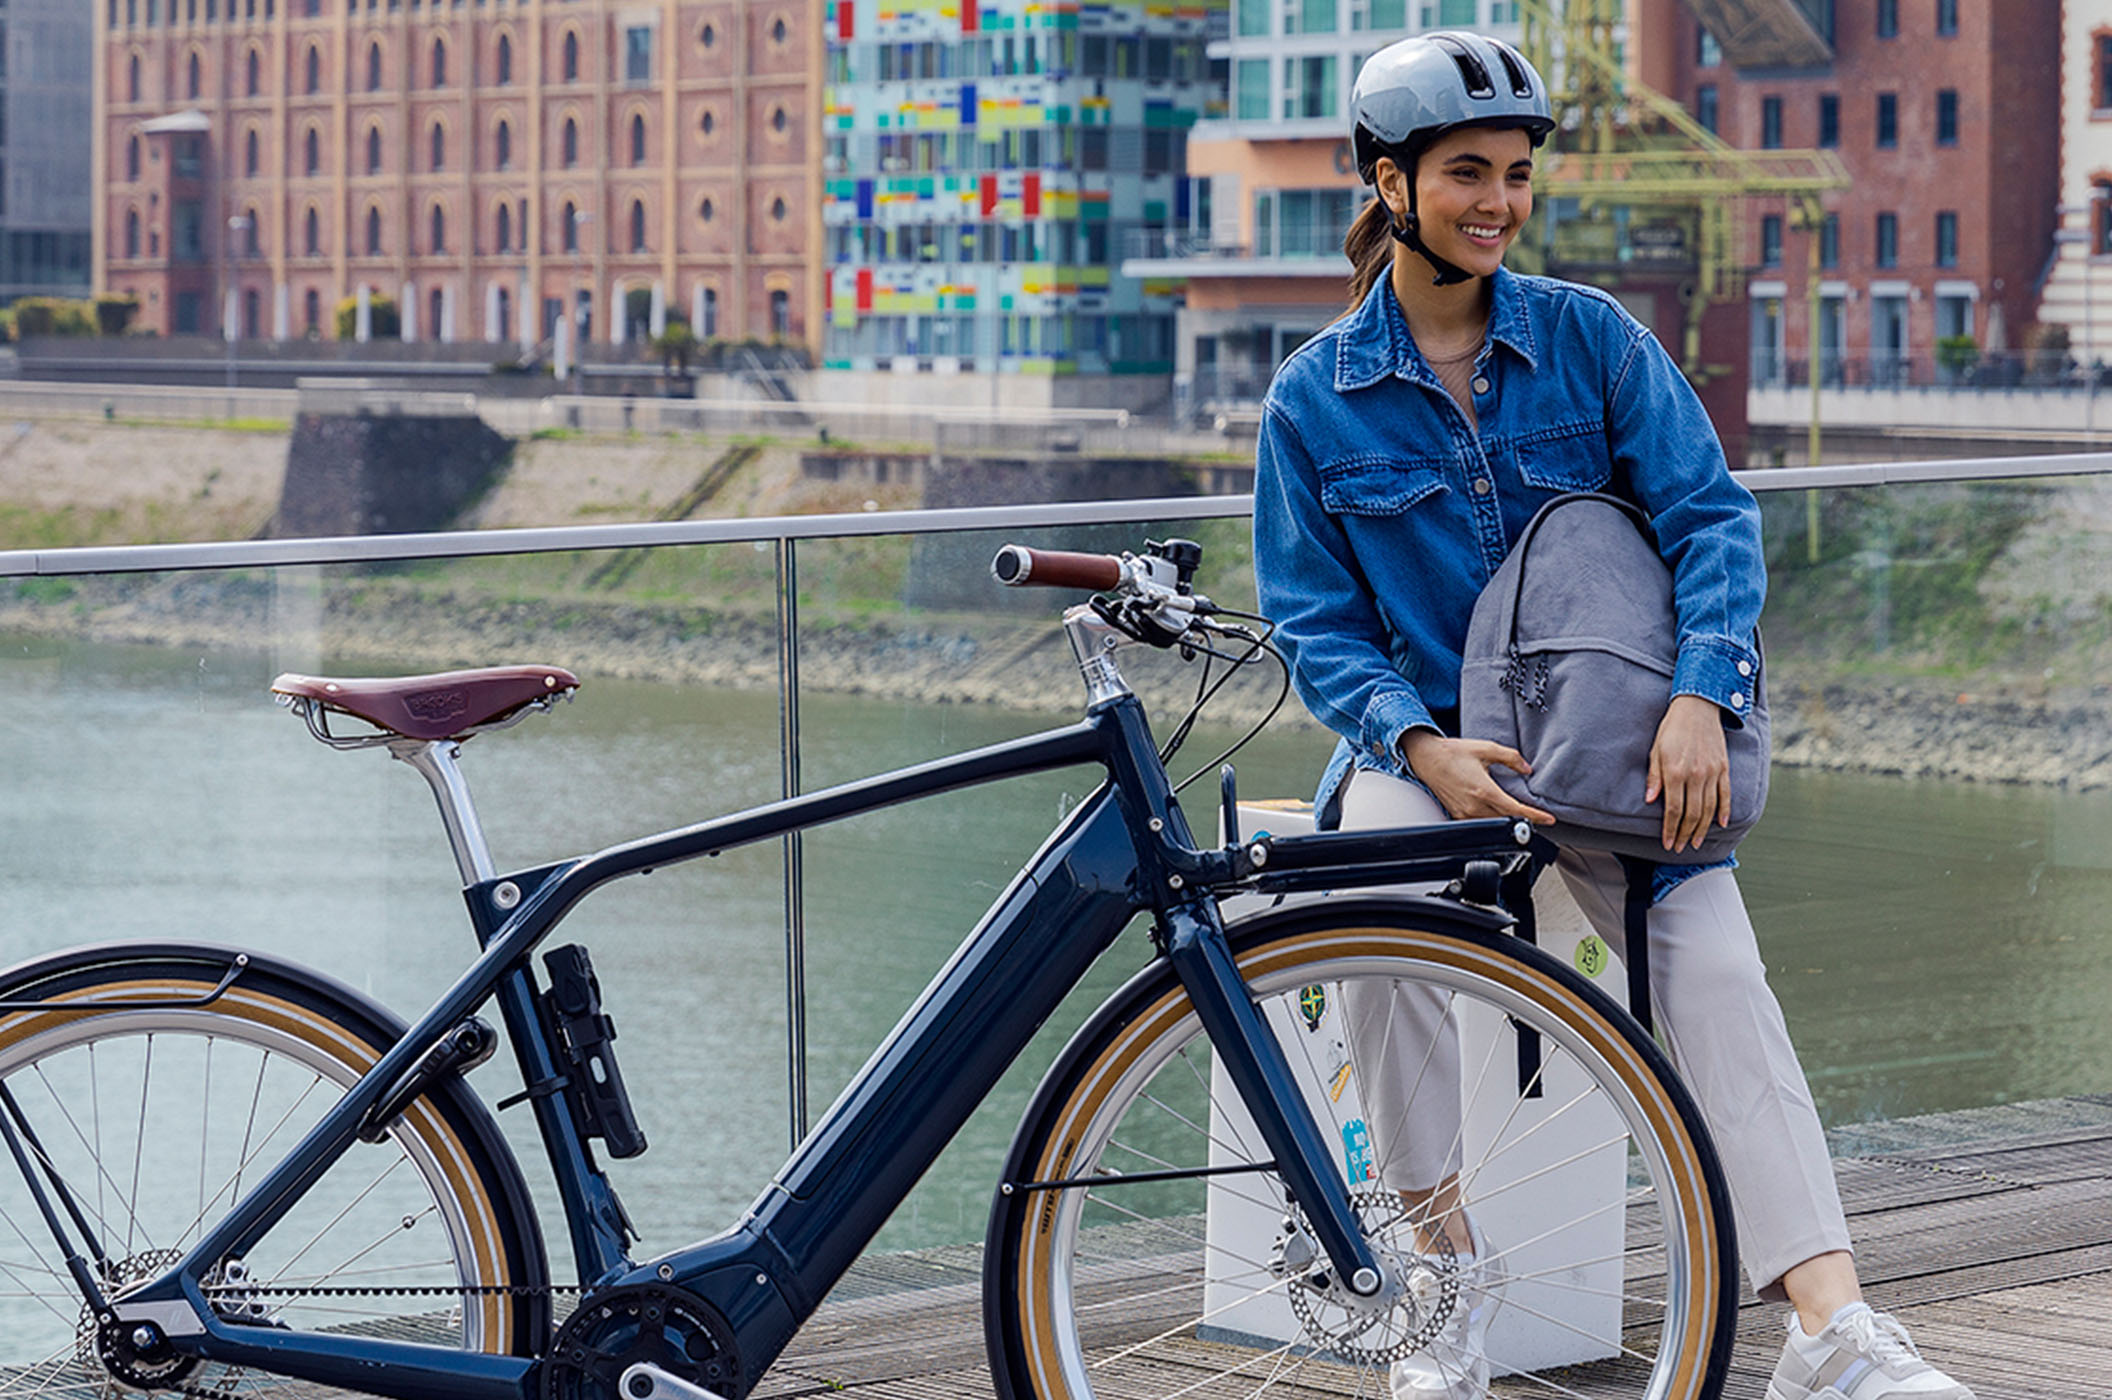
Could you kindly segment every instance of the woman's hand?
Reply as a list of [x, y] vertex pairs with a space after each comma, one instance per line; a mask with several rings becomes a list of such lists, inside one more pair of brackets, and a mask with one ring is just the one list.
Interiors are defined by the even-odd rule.
[[1531, 774], [1531, 766], [1517, 750], [1489, 741], [1449, 738], [1431, 730], [1416, 729], [1405, 734], [1399, 742], [1400, 754], [1412, 773], [1431, 791], [1445, 811], [1454, 819], [1516, 817], [1541, 825], [1553, 824], [1555, 818], [1547, 812], [1521, 803], [1501, 788], [1489, 774], [1490, 764], [1502, 764], [1523, 776]]
[[1728, 760], [1721, 713], [1716, 703], [1690, 693], [1674, 697], [1658, 729], [1650, 755], [1645, 804], [1664, 798], [1662, 842], [1666, 850], [1677, 852], [1689, 846], [1698, 848], [1707, 833], [1712, 816], [1719, 826], [1728, 825], [1731, 801]]

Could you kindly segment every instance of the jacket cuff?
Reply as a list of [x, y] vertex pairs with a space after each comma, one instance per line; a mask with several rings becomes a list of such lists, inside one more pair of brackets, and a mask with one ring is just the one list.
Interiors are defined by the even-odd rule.
[[1722, 639], [1695, 639], [1683, 642], [1676, 662], [1672, 688], [1673, 695], [1693, 694], [1720, 706], [1731, 720], [1739, 724], [1751, 713], [1762, 660], [1757, 652]]
[[1361, 757], [1390, 768], [1397, 768], [1402, 762], [1398, 747], [1399, 739], [1412, 728], [1438, 729], [1427, 707], [1414, 691], [1391, 690], [1375, 695], [1366, 708], [1360, 728], [1359, 747], [1362, 751]]

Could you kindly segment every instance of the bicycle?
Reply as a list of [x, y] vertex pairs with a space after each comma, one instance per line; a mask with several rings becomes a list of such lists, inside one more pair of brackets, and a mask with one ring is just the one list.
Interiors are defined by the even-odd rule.
[[[1366, 1079], [1337, 1032], [1345, 988], [1424, 989], [1476, 1032], [1451, 1146], [1469, 1204], [1568, 1213], [1530, 1238], [1503, 1240], [1516, 1338], [1490, 1338], [1500, 1389], [1691, 1400], [1719, 1390], [1736, 1313], [1735, 1243], [1720, 1174], [1694, 1106], [1649, 1037], [1591, 984], [1515, 935], [1496, 893], [1529, 859], [1524, 825], [1486, 820], [1401, 831], [1242, 836], [1231, 768], [1222, 769], [1223, 846], [1196, 843], [1164, 764], [1223, 676], [1270, 654], [1266, 625], [1193, 591], [1199, 548], [1176, 540], [1119, 558], [1005, 548], [992, 568], [1002, 582], [1098, 590], [1063, 620], [1089, 692], [1080, 722], [528, 869], [502, 873], [492, 861], [458, 760], [462, 743], [570, 698], [578, 678], [556, 666], [514, 666], [381, 681], [280, 676], [273, 690], [326, 744], [384, 748], [424, 777], [437, 802], [481, 952], [411, 1026], [345, 985], [277, 959], [199, 944], [121, 944], [52, 955], [0, 973], [0, 1237], [0, 1396], [177, 1393], [209, 1400], [314, 1383], [415, 1400], [736, 1400], [748, 1394], [1065, 994], [1142, 914], [1155, 956], [1073, 1035], [1025, 1110], [996, 1189], [984, 1250], [984, 1332], [998, 1394], [1019, 1399], [1370, 1392], [1470, 1302], [1442, 1223], [1372, 1180], [1369, 1134], [1353, 1112]], [[642, 1262], [602, 1162], [645, 1149], [589, 956], [576, 946], [530, 957], [580, 899], [612, 880], [967, 785], [1093, 764], [1107, 780], [1070, 811], [740, 1220], [718, 1235]], [[520, 1168], [466, 1077], [507, 1042], [535, 1123], [556, 1182], [579, 1279], [555, 1286]], [[1115, 659], [1140, 642], [1204, 660], [1197, 700], [1162, 753]], [[1444, 884], [1431, 895], [1305, 895], [1414, 881]], [[1236, 894], [1278, 902], [1226, 925], [1216, 900]], [[1587, 1167], [1602, 1190], [1571, 1205], [1564, 1190]]]

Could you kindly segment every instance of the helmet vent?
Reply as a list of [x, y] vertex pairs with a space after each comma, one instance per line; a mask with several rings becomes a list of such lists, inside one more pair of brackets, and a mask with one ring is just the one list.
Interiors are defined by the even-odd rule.
[[1479, 99], [1493, 98], [1495, 94], [1494, 84], [1486, 67], [1475, 53], [1458, 39], [1446, 34], [1430, 35], [1431, 42], [1444, 50], [1454, 60], [1469, 97]]
[[1512, 93], [1517, 98], [1529, 100], [1534, 96], [1533, 84], [1518, 56], [1508, 45], [1498, 42], [1491, 42], [1505, 70]]

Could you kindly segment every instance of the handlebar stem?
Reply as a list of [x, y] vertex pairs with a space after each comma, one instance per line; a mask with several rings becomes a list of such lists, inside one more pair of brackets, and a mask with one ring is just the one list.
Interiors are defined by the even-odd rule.
[[1087, 687], [1089, 707], [1132, 694], [1116, 663], [1112, 653], [1133, 640], [1108, 622], [1090, 604], [1081, 604], [1065, 610], [1063, 626]]

